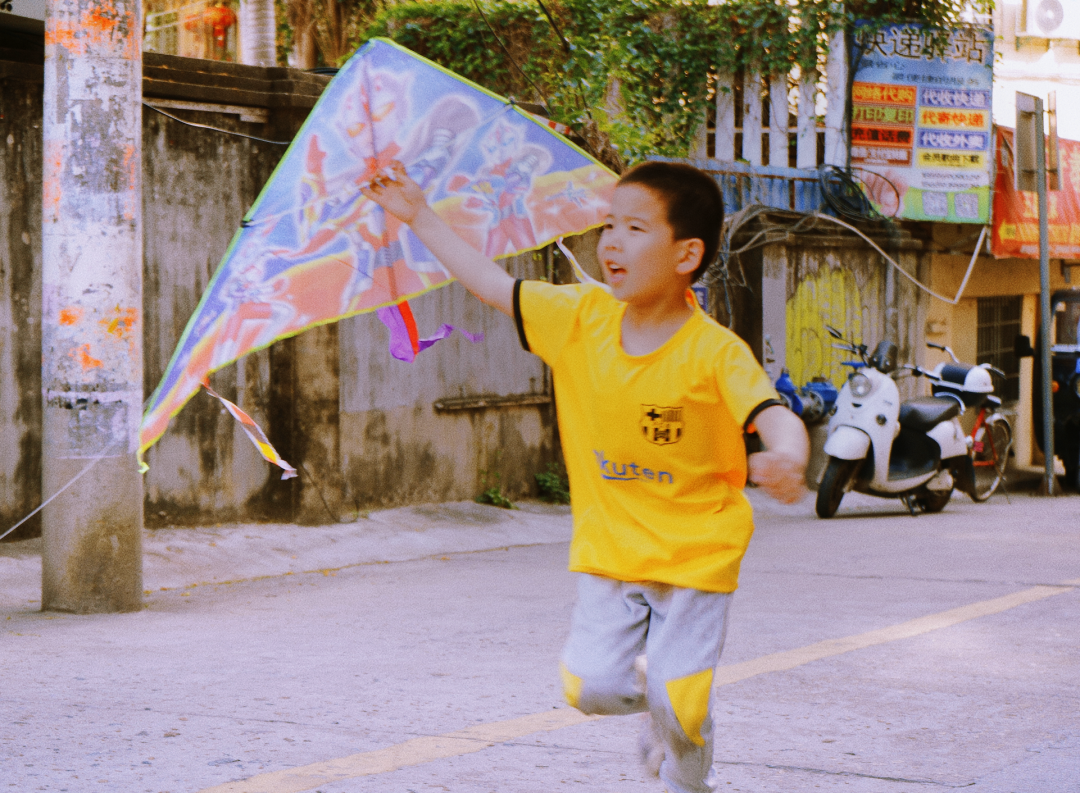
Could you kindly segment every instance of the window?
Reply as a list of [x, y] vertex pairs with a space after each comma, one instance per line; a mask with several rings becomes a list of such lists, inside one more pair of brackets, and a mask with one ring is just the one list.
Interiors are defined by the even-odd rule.
[[1019, 400], [1019, 363], [1014, 350], [1016, 336], [1021, 333], [1022, 296], [1007, 297], [979, 298], [977, 302], [977, 363], [989, 363], [1006, 373], [1005, 383], [995, 381], [995, 393], [1005, 401]]

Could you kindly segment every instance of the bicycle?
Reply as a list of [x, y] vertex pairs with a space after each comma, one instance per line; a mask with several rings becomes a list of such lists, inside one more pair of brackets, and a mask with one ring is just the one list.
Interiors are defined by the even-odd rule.
[[[975, 486], [970, 494], [973, 501], [981, 503], [987, 500], [1003, 482], [1009, 452], [1012, 442], [1012, 430], [1007, 418], [998, 411], [1002, 401], [997, 397], [988, 394], [981, 402], [976, 420], [969, 437], [969, 442], [974, 470]], [[940, 350], [949, 355], [955, 365], [964, 366], [948, 346], [927, 342], [927, 347]], [[1006, 376], [1003, 371], [987, 363], [977, 365], [1003, 381]], [[953, 387], [946, 386], [941, 390], [946, 394], [958, 398], [964, 407], [968, 404], [953, 393]], [[945, 385], [939, 378], [934, 390], [936, 396], [937, 388]]]
[[972, 443], [972, 454], [975, 478], [975, 488], [971, 495], [972, 499], [977, 502], [986, 501], [1003, 482], [1009, 452], [1012, 442], [1012, 430], [1006, 416], [996, 412], [998, 405], [984, 405], [980, 409], [970, 436]]

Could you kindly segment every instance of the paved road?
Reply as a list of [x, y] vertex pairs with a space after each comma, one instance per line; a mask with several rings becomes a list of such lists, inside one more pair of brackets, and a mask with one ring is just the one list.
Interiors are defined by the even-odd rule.
[[[104, 616], [43, 615], [29, 599], [0, 601], [0, 791], [120, 791], [124, 793], [396, 792], [525, 793], [565, 790], [659, 793], [657, 782], [643, 778], [632, 757], [635, 717], [584, 720], [561, 703], [555, 667], [572, 603], [573, 577], [564, 571], [566, 515], [538, 511], [534, 545], [517, 526], [505, 548], [485, 551], [446, 535], [434, 557], [379, 563], [345, 542], [336, 570], [276, 575], [260, 566], [257, 579], [154, 591], [142, 613]], [[888, 503], [864, 499], [826, 523], [809, 516], [810, 504], [783, 509], [763, 503], [735, 604], [718, 695], [717, 765], [723, 791], [895, 793], [964, 787], [976, 793], [1055, 793], [1080, 789], [1080, 497], [1046, 500], [1020, 495], [978, 506], [959, 499], [941, 515], [911, 518]], [[459, 522], [459, 538], [483, 534], [497, 544], [507, 512], [453, 504], [438, 519]], [[251, 556], [263, 559], [268, 549], [304, 560], [304, 530], [249, 531]]]

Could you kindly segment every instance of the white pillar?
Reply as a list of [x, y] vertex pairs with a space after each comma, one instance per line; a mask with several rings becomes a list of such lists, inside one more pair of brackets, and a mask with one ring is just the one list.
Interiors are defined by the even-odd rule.
[[240, 40], [241, 48], [240, 61], [245, 64], [260, 66], [273, 66], [277, 64], [276, 49], [276, 27], [274, 0], [242, 0], [240, 10]]
[[762, 117], [762, 79], [759, 73], [748, 72], [744, 78], [743, 99], [742, 150], [742, 158], [752, 165], [762, 165], [762, 134], [763, 130]]
[[847, 167], [847, 132], [846, 125], [847, 103], [847, 87], [849, 68], [845, 35], [841, 30], [832, 37], [826, 64], [826, 75], [827, 83], [826, 96], [827, 102], [825, 124], [825, 164]]
[[798, 88], [797, 131], [797, 167], [801, 169], [812, 169], [817, 167], [816, 87], [817, 81], [819, 76], [817, 70], [811, 70], [800, 77]]
[[789, 167], [789, 118], [788, 83], [786, 74], [776, 74], [769, 77], [770, 124], [769, 131], [769, 166]]
[[42, 608], [82, 613], [138, 610], [142, 604], [142, 478], [136, 463], [143, 385], [142, 340], [142, 25], [141, 0], [49, 0], [46, 4], [43, 139], [42, 292], [43, 496], [54, 495], [94, 462], [93, 468], [43, 510]]
[[725, 73], [718, 76], [716, 87], [716, 114], [714, 155], [717, 160], [731, 162], [735, 160], [735, 104], [734, 81], [731, 73]]

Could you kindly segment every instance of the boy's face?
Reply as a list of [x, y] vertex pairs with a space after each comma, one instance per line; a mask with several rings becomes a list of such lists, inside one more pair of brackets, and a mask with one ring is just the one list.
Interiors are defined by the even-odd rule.
[[655, 192], [639, 184], [626, 184], [616, 188], [609, 213], [605, 220], [597, 251], [606, 282], [611, 286], [613, 295], [621, 301], [637, 304], [647, 304], [676, 295], [681, 298], [689, 282], [687, 277], [696, 269], [702, 255], [703, 243], [699, 240], [675, 240], [673, 231], [667, 220], [667, 206]]

